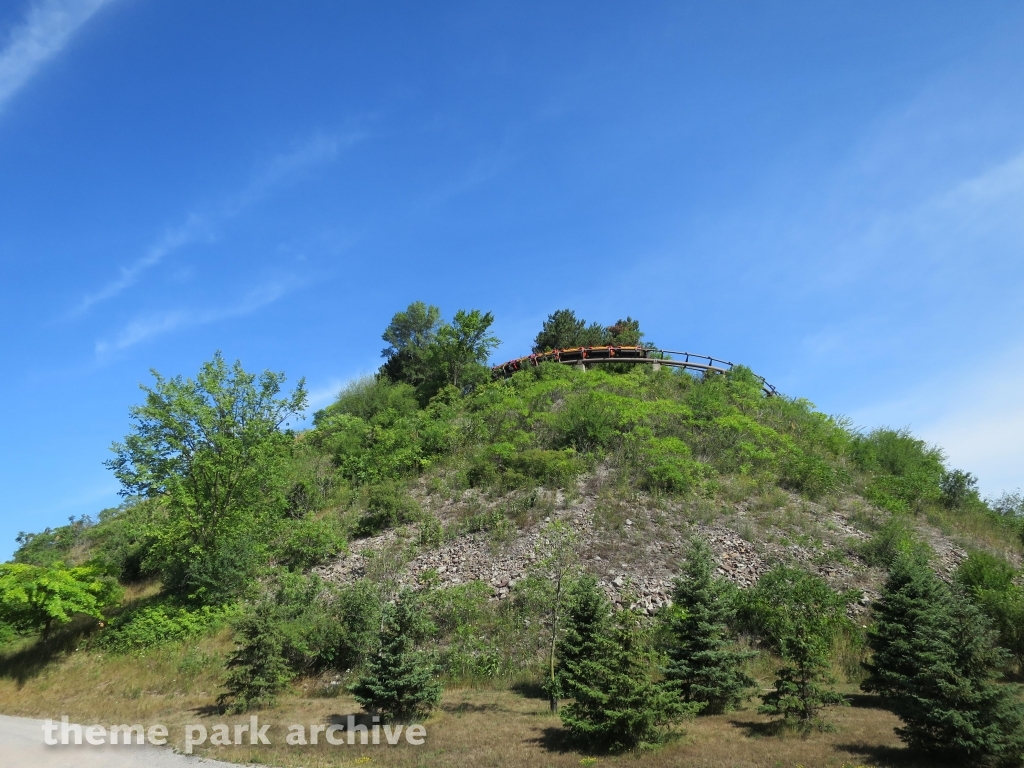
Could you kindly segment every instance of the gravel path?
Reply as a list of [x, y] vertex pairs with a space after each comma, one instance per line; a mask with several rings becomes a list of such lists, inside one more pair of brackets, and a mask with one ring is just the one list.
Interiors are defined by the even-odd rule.
[[44, 743], [43, 721], [32, 719], [0, 715], [0, 763], [6, 768], [186, 768], [200, 766], [205, 768], [238, 767], [239, 765], [173, 753], [169, 748], [146, 745], [63, 745], [49, 746]]

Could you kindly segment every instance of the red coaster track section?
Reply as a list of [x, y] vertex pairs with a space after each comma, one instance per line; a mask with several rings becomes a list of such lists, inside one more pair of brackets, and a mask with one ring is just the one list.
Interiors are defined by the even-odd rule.
[[[536, 366], [544, 362], [552, 362], [574, 365], [584, 369], [596, 364], [619, 363], [650, 364], [656, 370], [663, 366], [699, 371], [705, 374], [723, 374], [734, 367], [733, 363], [705, 355], [637, 346], [594, 346], [590, 347], [577, 347], [533, 354], [508, 361], [492, 368], [495, 378], [505, 378], [523, 369]], [[762, 377], [757, 376], [766, 395], [770, 397], [779, 395], [778, 391]]]

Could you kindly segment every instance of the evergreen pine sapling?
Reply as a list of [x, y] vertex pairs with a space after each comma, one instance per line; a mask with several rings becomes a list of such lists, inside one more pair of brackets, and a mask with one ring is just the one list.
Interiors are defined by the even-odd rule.
[[975, 764], [1018, 766], [1024, 761], [1024, 704], [1020, 700], [1016, 687], [995, 682], [997, 672], [1008, 662], [1009, 654], [995, 644], [996, 634], [980, 610], [960, 593], [954, 593], [944, 610], [946, 621], [923, 626], [918, 632], [914, 644], [918, 670], [909, 680], [905, 692], [893, 699], [893, 712], [904, 722], [904, 727], [896, 729], [897, 735], [911, 747], [935, 754], [957, 757]]
[[820, 716], [821, 709], [830, 705], [846, 705], [846, 699], [831, 687], [836, 681], [829, 671], [830, 661], [831, 639], [822, 635], [805, 632], [802, 628], [795, 627], [793, 633], [781, 638], [780, 653], [786, 663], [778, 670], [773, 691], [763, 696], [758, 712], [780, 717], [785, 725], [804, 730], [816, 729], [826, 730], [830, 727]]
[[438, 668], [425, 653], [415, 649], [415, 640], [422, 631], [423, 619], [412, 595], [405, 590], [394, 603], [384, 606], [378, 652], [367, 660], [365, 673], [348, 689], [360, 704], [369, 711], [380, 714], [385, 720], [403, 721], [426, 715], [440, 700], [442, 686], [437, 677]]
[[880, 600], [872, 606], [875, 620], [867, 634], [868, 645], [873, 652], [871, 661], [863, 665], [870, 675], [860, 684], [863, 691], [880, 694], [885, 701], [903, 695], [911, 678], [918, 673], [921, 662], [916, 642], [919, 632], [945, 622], [944, 608], [950, 597], [948, 588], [934, 575], [923, 552], [906, 551], [897, 555], [891, 566]]
[[586, 680], [585, 673], [580, 665], [585, 660], [595, 658], [607, 630], [611, 614], [611, 605], [599, 588], [594, 577], [588, 574], [572, 582], [566, 591], [562, 634], [555, 647], [556, 663], [553, 688], [549, 693], [553, 699], [574, 695], [579, 682]]
[[917, 750], [982, 763], [1019, 766], [1024, 759], [1024, 709], [1014, 687], [994, 682], [998, 672], [1009, 661], [1007, 652], [996, 646], [996, 634], [983, 614], [960, 591], [947, 589], [921, 557], [903, 556], [896, 560], [875, 609], [876, 623], [867, 637], [874, 656], [867, 667], [871, 675], [862, 685], [863, 689], [880, 693], [905, 726], [896, 730], [901, 739]]
[[673, 591], [673, 605], [664, 612], [668, 662], [664, 670], [665, 681], [668, 688], [677, 692], [683, 702], [696, 702], [703, 705], [702, 714], [720, 713], [736, 707], [755, 682], [743, 670], [743, 664], [757, 653], [737, 650], [728, 628], [735, 615], [735, 609], [729, 594], [730, 586], [726, 580], [715, 576], [713, 553], [705, 542], [695, 539], [690, 546], [683, 569]]
[[647, 632], [642, 628], [640, 616], [633, 611], [623, 610], [595, 637], [587, 655], [574, 660], [569, 667], [574, 671], [572, 687], [574, 701], [562, 710], [561, 719], [572, 735], [582, 744], [612, 751], [620, 751], [660, 741], [665, 737], [665, 727], [695, 713], [700, 705], [683, 703], [675, 693], [650, 681], [650, 671], [653, 660]]
[[277, 696], [287, 685], [294, 675], [286, 657], [286, 637], [271, 603], [258, 603], [252, 611], [238, 620], [235, 627], [237, 647], [227, 661], [228, 677], [225, 685], [226, 691], [218, 699], [218, 704], [222, 707], [230, 706], [231, 711], [238, 713], [262, 706], [272, 706], [276, 701]]

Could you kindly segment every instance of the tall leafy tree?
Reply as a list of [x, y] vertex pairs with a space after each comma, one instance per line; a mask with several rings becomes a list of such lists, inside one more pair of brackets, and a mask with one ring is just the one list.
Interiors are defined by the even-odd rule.
[[639, 345], [644, 335], [640, 328], [640, 322], [628, 316], [624, 320], [620, 319], [606, 329], [606, 344], [622, 346], [635, 346]]
[[204, 363], [195, 379], [165, 378], [154, 370], [155, 386], [142, 388], [146, 394], [145, 403], [129, 410], [134, 426], [124, 442], [112, 444], [115, 457], [106, 463], [123, 485], [123, 494], [163, 499], [165, 515], [154, 522], [154, 558], [170, 590], [201, 600], [214, 601], [239, 590], [265, 555], [268, 528], [274, 526], [285, 505], [281, 469], [293, 439], [283, 431], [287, 419], [305, 409], [306, 395], [303, 379], [289, 396], [279, 397], [285, 375], [268, 371], [258, 375], [247, 373], [238, 362], [228, 367], [219, 351], [212, 360]]
[[551, 314], [544, 323], [534, 342], [532, 352], [539, 353], [559, 349], [564, 349], [582, 346], [597, 346], [605, 343], [606, 331], [599, 323], [587, 324], [585, 320], [576, 318], [575, 313], [569, 309], [561, 309]]
[[426, 359], [426, 351], [432, 343], [441, 324], [441, 315], [438, 307], [418, 301], [410, 304], [406, 310], [396, 313], [381, 337], [390, 345], [382, 351], [382, 356], [386, 358], [386, 362], [381, 368], [381, 373], [393, 382], [404, 382], [418, 387], [429, 377], [429, 369]]
[[77, 615], [86, 615], [98, 619], [103, 619], [103, 609], [118, 604], [122, 591], [113, 579], [104, 576], [87, 566], [68, 568], [59, 562], [49, 566], [39, 566], [17, 563], [0, 564], [0, 621], [22, 630], [41, 630], [43, 642], [48, 640], [53, 627], [68, 623]]
[[593, 640], [592, 646], [585, 655], [572, 662], [573, 678], [571, 693], [574, 699], [561, 713], [562, 722], [576, 739], [588, 745], [618, 751], [662, 740], [665, 727], [695, 713], [699, 704], [685, 704], [671, 691], [651, 681], [650, 672], [653, 662], [649, 635], [636, 611], [625, 610], [618, 613]]
[[694, 539], [690, 544], [682, 571], [674, 586], [672, 606], [663, 612], [667, 643], [666, 652], [669, 660], [664, 671], [667, 686], [681, 697], [682, 701], [701, 703], [703, 713], [719, 713], [735, 707], [756, 683], [743, 670], [743, 664], [757, 653], [738, 651], [728, 628], [737, 613], [731, 596], [732, 588], [728, 581], [714, 575], [714, 558], [710, 547], [701, 539]]
[[442, 323], [425, 353], [425, 358], [433, 379], [430, 383], [431, 394], [446, 386], [451, 386], [464, 391], [487, 380], [490, 374], [485, 365], [492, 351], [500, 344], [500, 340], [489, 331], [494, 319], [491, 312], [458, 310], [450, 323]]
[[377, 713], [390, 720], [406, 720], [427, 714], [440, 700], [442, 685], [437, 676], [438, 668], [423, 651], [415, 650], [415, 640], [424, 633], [425, 619], [417, 604], [414, 596], [408, 591], [403, 591], [394, 602], [384, 606], [378, 652], [367, 660], [365, 672], [349, 689], [358, 702], [368, 710]]

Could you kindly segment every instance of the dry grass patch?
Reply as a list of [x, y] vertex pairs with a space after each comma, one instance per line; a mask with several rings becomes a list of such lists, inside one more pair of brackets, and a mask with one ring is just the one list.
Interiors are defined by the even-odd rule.
[[[559, 719], [549, 713], [546, 701], [504, 687], [447, 690], [440, 709], [426, 721], [427, 739], [423, 746], [401, 745], [287, 746], [284, 741], [290, 724], [343, 724], [350, 714], [367, 721], [349, 696], [326, 697], [315, 681], [298, 682], [277, 708], [255, 713], [262, 723], [270, 723], [271, 746], [201, 747], [196, 751], [208, 757], [235, 762], [256, 762], [303, 768], [368, 764], [401, 768], [416, 766], [505, 766], [512, 768], [535, 766], [625, 765], [652, 768], [685, 765], [700, 768], [770, 768], [866, 766], [925, 766], [909, 757], [892, 733], [897, 720], [868, 697], [853, 696], [855, 706], [830, 710], [837, 732], [807, 736], [773, 735], [769, 722], [750, 705], [742, 711], [688, 722], [677, 739], [656, 750], [615, 756], [593, 755], [566, 743]], [[0, 682], [0, 711], [6, 714], [58, 718], [65, 714], [77, 722], [165, 724], [170, 730], [172, 745], [182, 749], [185, 723], [218, 724], [248, 723], [248, 716], [221, 715], [213, 705], [223, 680], [223, 660], [231, 645], [227, 631], [197, 643], [155, 651], [143, 656], [109, 655], [90, 650], [50, 655], [48, 664], [20, 677], [13, 673], [10, 651], [4, 658]], [[12, 650], [23, 655], [32, 648]]]

